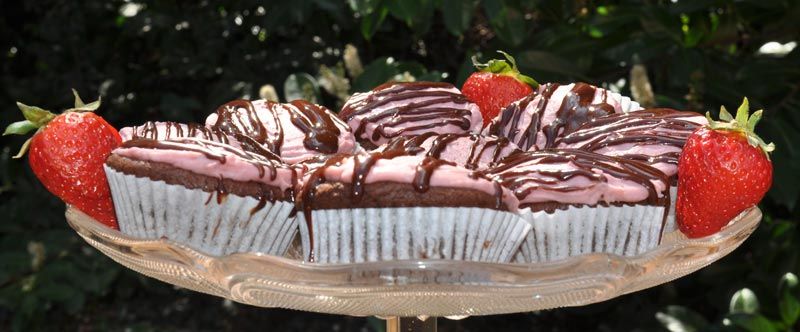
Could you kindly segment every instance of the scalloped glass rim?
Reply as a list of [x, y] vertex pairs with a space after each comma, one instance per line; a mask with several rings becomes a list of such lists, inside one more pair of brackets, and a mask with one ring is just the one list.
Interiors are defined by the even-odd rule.
[[603, 301], [622, 295], [655, 286], [689, 274], [714, 262], [737, 248], [758, 226], [762, 216], [757, 206], [746, 210], [717, 234], [698, 239], [688, 239], [677, 231], [665, 235], [660, 246], [642, 255], [626, 257], [609, 254], [590, 254], [547, 263], [518, 264], [514, 263], [489, 263], [437, 260], [416, 260], [333, 265], [306, 263], [298, 259], [296, 247], [285, 258], [254, 253], [241, 253], [224, 256], [212, 256], [167, 239], [151, 240], [133, 238], [104, 226], [70, 206], [65, 213], [71, 227], [90, 244], [119, 263], [138, 272], [174, 285], [260, 307], [276, 307], [335, 314], [393, 316], [451, 316], [496, 314], [531, 311], [568, 306], [579, 306]]

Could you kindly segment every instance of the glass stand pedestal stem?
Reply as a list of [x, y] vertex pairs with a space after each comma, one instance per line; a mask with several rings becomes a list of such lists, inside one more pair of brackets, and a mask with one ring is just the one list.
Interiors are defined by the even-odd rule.
[[386, 326], [387, 324], [386, 332], [437, 332], [437, 317], [428, 317], [423, 320], [417, 317], [390, 317], [386, 319]]

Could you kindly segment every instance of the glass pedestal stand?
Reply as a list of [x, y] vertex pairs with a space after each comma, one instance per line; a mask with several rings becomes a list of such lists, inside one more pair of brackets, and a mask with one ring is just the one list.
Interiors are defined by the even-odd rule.
[[625, 257], [609, 254], [592, 254], [574, 257], [554, 262], [529, 264], [471, 262], [436, 260], [418, 260], [328, 265], [302, 262], [297, 245], [283, 257], [251, 253], [211, 256], [182, 244], [164, 239], [153, 240], [134, 238], [108, 228], [75, 209], [67, 208], [66, 217], [71, 227], [90, 244], [117, 262], [140, 273], [174, 285], [255, 306], [285, 308], [315, 312], [361, 316], [398, 317], [431, 317], [424, 320], [387, 318], [387, 331], [436, 331], [435, 317], [501, 314], [592, 304], [668, 282], [691, 273], [712, 263], [734, 250], [757, 228], [762, 216], [758, 208], [754, 207], [745, 211], [717, 234], [699, 239], [688, 239], [678, 231], [665, 234], [659, 247], [639, 256]]

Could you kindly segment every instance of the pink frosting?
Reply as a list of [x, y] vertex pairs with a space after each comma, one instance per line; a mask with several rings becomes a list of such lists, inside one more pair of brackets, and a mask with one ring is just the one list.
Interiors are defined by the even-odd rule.
[[[445, 144], [443, 149], [438, 150], [438, 158], [455, 163], [460, 166], [469, 168], [482, 169], [492, 164], [513, 153], [521, 151], [515, 144], [503, 138], [499, 138], [495, 136], [485, 136], [477, 134], [450, 135], [446, 134], [444, 135], [430, 135], [419, 145], [419, 149], [411, 149], [410, 153], [417, 155], [430, 155], [433, 144]], [[375, 151], [384, 151], [388, 146], [384, 144]], [[407, 138], [406, 143], [407, 147], [410, 141], [415, 138]], [[445, 137], [445, 141], [436, 141], [441, 139]], [[392, 144], [393, 141], [387, 144]]]
[[[511, 121], [497, 133], [492, 132], [491, 124], [483, 130], [484, 135], [495, 134], [508, 138], [524, 149], [525, 145], [521, 141], [521, 137], [531, 126], [531, 121], [539, 119], [539, 129], [536, 133], [534, 143], [528, 151], [545, 149], [546, 141], [546, 136], [542, 129], [553, 124], [558, 112], [575, 85], [575, 83], [565, 85], [558, 85], [548, 97], [544, 92], [548, 85], [541, 84], [535, 96], [522, 98], [503, 110], [492, 122], [499, 122], [505, 112], [518, 112], [522, 113], [513, 117], [519, 117], [518, 122]], [[595, 89], [590, 105], [605, 103], [611, 106], [616, 113], [621, 113], [635, 111], [640, 109], [639, 104], [629, 98], [605, 89], [594, 87]], [[564, 128], [560, 128], [557, 134], [558, 138], [564, 134]], [[544, 105], [544, 109], [539, 108]]]
[[[275, 118], [267, 107], [268, 101], [264, 100], [254, 100], [252, 103], [256, 111], [259, 120], [267, 130], [267, 134], [270, 139], [275, 139], [280, 135], [279, 128], [283, 128], [283, 143], [280, 147], [280, 156], [284, 162], [291, 164], [295, 164], [309, 158], [322, 155], [320, 152], [307, 149], [303, 143], [306, 133], [292, 123], [289, 107], [296, 110], [296, 106], [286, 103], [274, 108], [277, 112], [277, 119], [278, 123], [276, 123]], [[349, 126], [326, 108], [323, 108], [325, 113], [331, 118], [338, 129], [340, 133], [338, 137], [338, 148], [337, 153], [351, 153], [355, 151], [356, 147], [356, 143]], [[205, 122], [207, 126], [212, 126], [217, 122], [218, 116], [215, 112], [207, 117]], [[234, 123], [240, 130], [245, 131], [246, 128], [242, 128], [243, 122]], [[245, 110], [240, 108], [236, 110], [244, 115]]]
[[134, 138], [142, 138], [160, 140], [166, 140], [176, 138], [182, 138], [191, 137], [205, 139], [217, 142], [225, 143], [235, 147], [241, 147], [240, 143], [233, 137], [217, 130], [197, 124], [188, 124], [173, 122], [147, 122], [139, 126], [125, 127], [119, 130], [123, 142], [128, 141]]
[[[572, 161], [579, 160], [583, 162], [596, 162], [618, 169], [627, 168], [618, 161], [612, 161], [602, 156], [603, 160], [596, 160], [591, 153], [586, 152], [576, 155], [570, 151], [566, 150], [561, 152], [529, 152], [509, 157], [508, 164], [504, 163], [494, 168], [487, 170], [485, 174], [490, 178], [509, 185], [518, 199], [521, 205], [536, 203], [556, 202], [560, 203], [593, 205], [602, 202], [610, 203], [619, 202], [638, 202], [646, 200], [650, 197], [650, 190], [642, 184], [627, 178], [615, 176], [606, 172], [597, 164], [589, 168], [579, 166]], [[664, 193], [668, 186], [664, 178], [649, 177], [648, 181], [652, 184], [659, 197], [663, 197]], [[544, 159], [550, 157], [555, 153], [559, 153], [576, 159], [552, 161]], [[650, 169], [655, 175], [656, 169]]]
[[[684, 142], [697, 126], [707, 125], [706, 117], [692, 112], [684, 112], [667, 109], [649, 109], [633, 113], [611, 116], [587, 124], [564, 138], [569, 143], [561, 142], [557, 148], [576, 149], [582, 149], [605, 155], [622, 157], [631, 156], [646, 156], [654, 158], [679, 155], [682, 151], [682, 143], [678, 144], [673, 142]], [[658, 160], [648, 161], [649, 165], [662, 171], [668, 176], [673, 176], [677, 174], [677, 158], [670, 157], [668, 162]], [[668, 141], [660, 141], [656, 139], [619, 144], [614, 140], [623, 139], [629, 139], [636, 137], [658, 137]], [[596, 142], [606, 142], [605, 146], [593, 149], [589, 148]], [[675, 121], [675, 127], [669, 127], [667, 121]]]
[[[180, 141], [189, 143], [175, 143], [171, 141], [164, 141], [171, 144], [181, 144], [190, 148], [197, 148], [201, 146], [190, 142], [195, 140], [202, 144], [203, 149], [214, 155], [224, 156], [224, 162], [210, 158], [205, 153], [193, 151], [136, 147], [121, 147], [116, 149], [111, 153], [131, 159], [163, 163], [198, 174], [213, 177], [217, 177], [244, 182], [251, 181], [263, 183], [285, 190], [294, 187], [293, 179], [296, 171], [277, 162], [271, 162], [257, 156], [229, 146], [225, 147], [210, 141], [199, 139], [185, 139]], [[257, 164], [264, 164], [272, 166], [278, 175], [272, 180], [270, 167], [266, 167], [263, 177]], [[246, 155], [250, 158], [244, 158], [239, 155]]]
[[[396, 83], [388, 87], [381, 86], [375, 90], [363, 93], [357, 93], [351, 96], [343, 107], [343, 114], [349, 108], [358, 110], [352, 115], [347, 115], [349, 126], [355, 130], [363, 125], [363, 133], [357, 133], [359, 139], [368, 140], [376, 146], [386, 143], [394, 136], [411, 136], [431, 132], [442, 134], [451, 133], [455, 134], [480, 132], [483, 122], [479, 107], [475, 104], [466, 100], [458, 89], [451, 85], [432, 85], [424, 89], [402, 90], [402, 84], [425, 84], [421, 83]], [[410, 111], [424, 109], [444, 109], [465, 110], [469, 111], [469, 129], [450, 122], [454, 117], [439, 117], [398, 121], [405, 114]], [[440, 96], [427, 96], [423, 94], [430, 92], [445, 92], [460, 97], [463, 101], [456, 102]], [[386, 135], [374, 136], [375, 130], [380, 126]], [[386, 98], [395, 98], [395, 101], [380, 103]], [[374, 122], [367, 119], [379, 117], [383, 118]], [[385, 91], [398, 90], [390, 95]]]
[[[379, 159], [370, 170], [364, 180], [366, 184], [383, 182], [404, 183], [409, 184], [409, 190], [415, 190], [411, 186], [417, 173], [417, 168], [422, 162], [425, 156], [400, 156], [390, 159]], [[481, 191], [491, 195], [496, 195], [496, 187], [493, 182], [481, 177], [473, 177], [471, 171], [462, 167], [444, 164], [436, 168], [431, 177], [430, 182], [430, 187], [441, 187], [471, 189]], [[347, 158], [339, 164], [333, 165], [325, 169], [324, 174], [325, 181], [352, 183], [355, 166], [355, 158], [365, 159], [365, 155], [356, 155]], [[503, 200], [510, 209], [517, 206], [517, 200], [508, 189], [500, 188]]]

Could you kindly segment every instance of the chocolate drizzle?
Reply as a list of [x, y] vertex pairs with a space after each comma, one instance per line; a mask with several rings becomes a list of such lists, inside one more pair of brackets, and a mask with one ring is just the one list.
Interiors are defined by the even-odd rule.
[[[551, 123], [542, 123], [545, 113], [553, 98], [554, 93], [562, 86], [556, 83], [549, 83], [540, 87], [538, 91], [513, 103], [505, 108], [487, 127], [484, 133], [508, 138], [524, 150], [534, 150], [555, 148], [558, 137], [571, 133], [581, 125], [601, 116], [614, 113], [615, 109], [608, 101], [608, 91], [593, 86], [585, 83], [575, 83], [562, 99], [553, 102], [560, 102], [554, 118]], [[592, 103], [598, 90], [602, 91], [602, 100], [597, 103]], [[529, 118], [530, 122], [525, 128], [520, 128], [523, 121]], [[537, 142], [539, 132], [544, 136], [544, 142]]]
[[[312, 151], [329, 154], [338, 152], [338, 140], [341, 133], [340, 128], [348, 128], [346, 124], [325, 108], [302, 100], [295, 100], [288, 104], [283, 104], [264, 100], [263, 112], [259, 112], [262, 108], [247, 100], [236, 100], [220, 106], [216, 111], [217, 117], [216, 122], [211, 126], [227, 133], [245, 136], [243, 147], [247, 150], [255, 152], [259, 149], [269, 151], [280, 155], [285, 136], [284, 125], [281, 121], [281, 113], [288, 113], [292, 125], [305, 134], [303, 142], [304, 147]], [[272, 124], [275, 128], [269, 128], [267, 123]], [[258, 116], [265, 116], [268, 114], [268, 118], [263, 119]]]
[[[217, 122], [210, 127], [218, 129], [229, 134], [240, 134], [251, 138], [255, 141], [268, 146], [268, 148], [277, 154], [280, 152], [273, 149], [280, 144], [280, 138], [277, 142], [269, 139], [267, 130], [257, 113], [253, 103], [247, 100], [234, 100], [219, 107], [216, 112], [217, 116]], [[282, 133], [282, 129], [277, 131]]]
[[[564, 136], [558, 143], [559, 147], [567, 147], [590, 151], [595, 151], [620, 145], [631, 144], [635, 147], [646, 145], [656, 145], [669, 146], [682, 149], [689, 135], [703, 123], [702, 115], [692, 112], [685, 112], [663, 108], [661, 109], [649, 109], [623, 114], [615, 114], [597, 118], [593, 121], [587, 123], [568, 135]], [[620, 152], [619, 155], [629, 159], [645, 162], [651, 165], [661, 163], [677, 165], [680, 153], [674, 150], [655, 155], [636, 154]], [[692, 117], [699, 121], [691, 121]]]
[[[520, 150], [514, 148], [508, 139], [503, 137], [484, 136], [479, 134], [447, 134], [426, 133], [411, 137], [396, 137], [389, 142], [386, 146], [397, 145], [402, 145], [408, 155], [418, 155], [424, 152], [425, 156], [438, 159], [444, 159], [471, 170], [494, 165], [501, 159], [512, 153], [520, 152]], [[450, 146], [461, 140], [470, 140], [469, 152], [462, 163], [460, 158], [443, 158], [442, 153]], [[488, 165], [479, 165], [482, 159], [487, 153], [489, 157], [489, 161]], [[428, 148], [424, 148], [423, 145], [430, 140]]]
[[[353, 129], [354, 136], [363, 144], [378, 145], [383, 138], [390, 139], [394, 137], [432, 132], [448, 126], [454, 126], [467, 133], [474, 125], [471, 121], [474, 111], [468, 107], [471, 102], [452, 85], [448, 83], [428, 82], [410, 82], [406, 83], [386, 83], [376, 88], [370, 92], [357, 94], [350, 98], [338, 115], [352, 125], [358, 124]], [[375, 126], [370, 135], [366, 132], [370, 123]], [[447, 104], [455, 104], [460, 107], [454, 107]]]
[[290, 110], [291, 122], [298, 128], [305, 133], [304, 145], [307, 149], [323, 153], [332, 154], [338, 152], [338, 139], [340, 132], [336, 122], [339, 122], [339, 126], [347, 128], [346, 124], [322, 107], [303, 100], [296, 100], [289, 103], [295, 108], [286, 108]]
[[269, 180], [274, 181], [277, 177], [277, 167], [284, 167], [279, 158], [275, 154], [267, 155], [262, 155], [238, 149], [227, 144], [203, 139], [186, 137], [166, 140], [157, 140], [141, 138], [133, 139], [125, 142], [120, 146], [123, 148], [136, 148], [187, 151], [203, 154], [206, 158], [217, 161], [221, 164], [225, 164], [228, 157], [235, 156], [256, 167], [259, 173], [259, 177], [264, 178], [269, 170]]
[[207, 127], [199, 124], [193, 123], [185, 124], [173, 122], [154, 122], [150, 121], [138, 126], [132, 127], [131, 139], [138, 139], [140, 138], [158, 140], [156, 139], [166, 139], [186, 137], [193, 137], [229, 144], [229, 139], [228, 135], [219, 129]]
[[[631, 181], [640, 185], [648, 191], [648, 197], [643, 203], [665, 207], [664, 218], [666, 217], [670, 202], [668, 190], [659, 191], [653, 182], [664, 182], [664, 188], [668, 187], [669, 181], [664, 173], [643, 163], [622, 158], [607, 156], [579, 150], [564, 149], [554, 150], [531, 151], [512, 155], [504, 159], [501, 164], [488, 170], [476, 172], [476, 174], [487, 177], [511, 190], [520, 201], [520, 208], [542, 209], [551, 212], [557, 207], [571, 204], [548, 204], [542, 205], [535, 202], [529, 202], [525, 200], [533, 191], [542, 190], [564, 193], [584, 190], [608, 181], [607, 176]], [[582, 177], [589, 180], [589, 184], [582, 186], [569, 186], [563, 183], [575, 177]], [[574, 167], [554, 168], [546, 165], [569, 163]], [[639, 203], [637, 202], [621, 202], [625, 203]]]
[[566, 135], [574, 131], [581, 125], [590, 121], [595, 118], [614, 113], [614, 107], [607, 103], [608, 94], [607, 90], [601, 89], [602, 93], [602, 100], [600, 103], [592, 104], [597, 88], [585, 83], [575, 83], [573, 87], [563, 100], [558, 111], [557, 111], [555, 120], [542, 128], [546, 140], [545, 145], [546, 149], [555, 147], [555, 141], [559, 135]]

